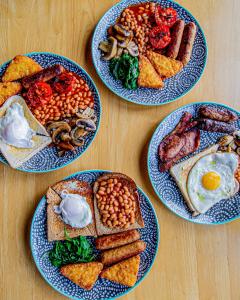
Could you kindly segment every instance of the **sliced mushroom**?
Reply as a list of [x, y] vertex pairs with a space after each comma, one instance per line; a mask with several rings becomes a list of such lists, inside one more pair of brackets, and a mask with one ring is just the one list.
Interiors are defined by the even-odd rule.
[[110, 60], [116, 56], [117, 52], [117, 40], [113, 37], [109, 37], [109, 52], [103, 56], [104, 60]]
[[60, 127], [66, 128], [64, 129], [69, 132], [70, 132], [71, 128], [68, 124], [69, 123], [62, 121], [58, 121], [60, 122], [52, 122], [47, 125], [46, 130], [50, 133], [54, 130], [55, 130]]
[[130, 33], [130, 32], [126, 30], [123, 26], [124, 25], [119, 24], [115, 24], [113, 27], [114, 31], [118, 34], [125, 37], [129, 37]]
[[103, 51], [103, 52], [108, 53], [110, 49], [110, 46], [108, 41], [101, 41], [98, 48]]
[[134, 57], [137, 57], [139, 55], [138, 46], [132, 41], [130, 41], [127, 47], [127, 49], [130, 55]]
[[127, 48], [127, 47], [129, 43], [132, 39], [132, 36], [128, 36], [130, 37], [125, 38], [125, 40], [121, 42], [118, 42], [118, 46], [122, 48]]
[[229, 135], [227, 135], [222, 137], [221, 137], [218, 143], [220, 146], [228, 146], [233, 140], [234, 139], [233, 136]]
[[82, 128], [76, 127], [71, 131], [71, 133], [72, 143], [77, 146], [81, 146], [84, 144], [84, 140], [83, 137], [89, 133]]
[[121, 56], [123, 52], [123, 48], [119, 47], [117, 51], [117, 53], [116, 57], [120, 57]]
[[71, 141], [71, 138], [68, 132], [62, 132], [60, 135], [60, 139], [65, 142], [66, 141]]
[[120, 42], [122, 42], [126, 40], [126, 37], [118, 34], [117, 33], [114, 37]]
[[96, 125], [94, 121], [90, 119], [79, 119], [78, 121], [77, 119], [76, 125], [77, 127], [82, 128], [87, 131], [95, 131], [96, 129]]

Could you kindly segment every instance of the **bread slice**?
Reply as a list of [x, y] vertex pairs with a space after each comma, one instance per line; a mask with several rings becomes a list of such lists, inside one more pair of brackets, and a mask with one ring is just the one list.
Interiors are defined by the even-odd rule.
[[21, 55], [17, 55], [10, 63], [7, 68], [2, 78], [3, 83], [4, 82], [9, 82], [21, 79], [22, 78], [33, 74], [37, 72], [42, 70], [42, 67], [35, 61], [29, 57]]
[[100, 235], [104, 235], [116, 233], [126, 231], [126, 229], [118, 227], [114, 228], [110, 228], [106, 226], [102, 223], [97, 203], [96, 194], [99, 188], [100, 182], [103, 181], [108, 181], [106, 180], [113, 178], [111, 179], [117, 178], [119, 182], [120, 182], [128, 187], [130, 193], [134, 196], [136, 203], [135, 219], [135, 223], [129, 226], [127, 230], [141, 228], [145, 227], [144, 226], [144, 222], [142, 216], [139, 199], [139, 197], [136, 184], [135, 183], [131, 178], [123, 174], [119, 173], [108, 173], [101, 176], [95, 181], [93, 189], [94, 193], [94, 206], [95, 214], [96, 226], [97, 234]]
[[148, 58], [142, 55], [139, 58], [139, 67], [140, 73], [138, 79], [138, 85], [139, 87], [154, 88], [163, 88], [164, 86], [164, 84], [161, 78], [156, 71], [148, 59]]
[[180, 72], [183, 67], [183, 65], [180, 61], [167, 57], [156, 52], [151, 51], [147, 51], [147, 56], [150, 61], [157, 72], [163, 79], [171, 77], [175, 75], [179, 72]]
[[10, 97], [17, 94], [21, 91], [22, 87], [20, 83], [18, 82], [8, 82], [6, 83], [0, 83], [0, 106], [4, 104], [5, 101]]
[[11, 167], [16, 168], [20, 167], [21, 165], [32, 157], [37, 153], [47, 146], [53, 142], [49, 135], [44, 126], [38, 122], [31, 112], [23, 98], [17, 95], [15, 95], [8, 99], [0, 109], [0, 118], [4, 117], [8, 108], [15, 103], [18, 103], [23, 108], [24, 116], [27, 120], [31, 129], [40, 134], [33, 136], [34, 145], [33, 148], [17, 148], [13, 146], [7, 144], [0, 139], [0, 150], [8, 162]]
[[175, 165], [170, 169], [170, 173], [173, 177], [177, 184], [189, 208], [192, 212], [194, 217], [200, 214], [193, 205], [189, 197], [187, 189], [187, 182], [189, 173], [194, 165], [198, 160], [206, 155], [210, 154], [215, 153], [217, 152], [219, 145], [215, 144], [210, 147], [195, 155]]
[[60, 272], [61, 274], [82, 288], [87, 290], [91, 290], [97, 280], [99, 275], [103, 268], [103, 267], [102, 263], [98, 262], [90, 262], [88, 263], [84, 263], [72, 264], [61, 267]]
[[107, 279], [126, 286], [130, 287], [134, 286], [136, 282], [140, 264], [140, 255], [137, 255], [114, 265], [105, 269], [101, 272], [100, 277]]
[[[94, 213], [92, 187], [86, 182], [73, 179], [67, 180], [61, 181], [50, 187], [48, 189], [46, 196], [48, 205], [47, 206], [47, 217], [48, 239], [49, 241], [60, 240], [64, 240], [65, 238], [64, 229], [66, 228], [68, 235], [72, 238], [79, 236], [96, 236], [95, 222]], [[79, 228], [74, 228], [69, 225], [64, 223], [59, 215], [54, 212], [54, 206], [60, 204], [61, 200], [60, 194], [64, 189], [70, 193], [78, 194], [85, 197], [92, 211], [93, 222], [86, 227], [81, 229]]]

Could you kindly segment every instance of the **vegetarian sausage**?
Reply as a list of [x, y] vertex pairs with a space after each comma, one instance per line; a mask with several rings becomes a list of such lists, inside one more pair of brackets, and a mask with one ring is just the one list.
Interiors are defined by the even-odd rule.
[[184, 29], [181, 43], [177, 59], [181, 61], [182, 62], [184, 66], [190, 61], [191, 56], [194, 42], [196, 34], [196, 25], [192, 22], [191, 22], [187, 24]]
[[140, 240], [127, 245], [122, 246], [114, 249], [108, 250], [105, 251], [101, 253], [101, 262], [105, 265], [111, 265], [118, 262], [131, 257], [139, 254], [145, 250], [146, 248], [146, 244], [144, 241]]
[[56, 64], [56, 65], [46, 68], [32, 75], [26, 77], [22, 79], [22, 85], [27, 89], [33, 84], [38, 81], [44, 81], [44, 82], [48, 81], [64, 72], [65, 70], [63, 66], [59, 64]]
[[203, 118], [198, 120], [198, 128], [206, 131], [217, 132], [225, 133], [229, 133], [229, 134], [235, 131], [236, 129], [234, 125], [230, 123], [227, 123], [210, 119], [207, 119]]
[[166, 56], [171, 58], [176, 59], [178, 55], [181, 42], [183, 34], [184, 29], [185, 21], [180, 19], [176, 21], [171, 30], [171, 41], [168, 47], [166, 54]]
[[140, 239], [140, 235], [138, 231], [136, 230], [131, 230], [127, 231], [115, 234], [105, 236], [97, 238], [95, 241], [96, 245], [96, 248], [99, 250], [104, 250], [113, 248], [128, 244]]
[[237, 120], [238, 118], [237, 114], [233, 112], [226, 108], [221, 108], [217, 107], [215, 108], [210, 106], [204, 105], [202, 105], [199, 109], [199, 115], [203, 117], [203, 118], [207, 118], [219, 121], [228, 122], [233, 122]]

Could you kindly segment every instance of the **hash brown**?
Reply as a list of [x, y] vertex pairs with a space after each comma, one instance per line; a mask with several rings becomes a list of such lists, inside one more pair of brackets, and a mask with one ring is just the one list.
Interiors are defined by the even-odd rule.
[[91, 290], [97, 280], [99, 275], [103, 268], [103, 265], [99, 262], [91, 262], [87, 263], [81, 263], [66, 265], [61, 267], [60, 272], [61, 274], [82, 288], [87, 290]]
[[16, 55], [13, 59], [8, 66], [2, 78], [3, 83], [4, 82], [11, 82], [33, 74], [38, 72], [42, 70], [42, 68], [37, 62], [30, 58], [26, 56], [20, 55]]
[[0, 81], [0, 106], [3, 105], [6, 100], [10, 97], [17, 94], [21, 91], [22, 87], [20, 83], [16, 82], [9, 82], [1, 83]]
[[100, 277], [113, 281], [117, 283], [131, 287], [135, 285], [136, 282], [140, 264], [140, 255], [137, 255], [114, 265], [105, 269], [101, 272]]
[[151, 63], [148, 58], [142, 55], [139, 58], [139, 67], [140, 73], [138, 79], [138, 85], [139, 87], [154, 88], [163, 88], [164, 86], [164, 84], [161, 78], [156, 71]]
[[160, 54], [153, 51], [148, 51], [147, 54], [148, 59], [149, 59], [156, 71], [163, 79], [171, 77], [175, 75], [179, 72], [180, 72], [183, 67], [183, 63], [175, 59], [171, 58], [165, 56]]

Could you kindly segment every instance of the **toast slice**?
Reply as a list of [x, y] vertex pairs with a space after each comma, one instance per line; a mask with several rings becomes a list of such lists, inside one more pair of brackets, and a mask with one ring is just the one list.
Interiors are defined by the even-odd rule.
[[61, 266], [60, 272], [61, 274], [82, 288], [87, 290], [91, 290], [97, 280], [99, 275], [103, 268], [103, 267], [102, 263], [96, 262], [91, 262], [87, 263], [82, 263], [66, 265], [62, 267]]
[[[115, 233], [126, 231], [126, 230], [142, 228], [144, 227], [144, 222], [142, 216], [139, 199], [139, 197], [136, 184], [135, 183], [131, 178], [123, 174], [119, 173], [108, 173], [99, 177], [95, 182], [93, 187], [94, 197], [94, 203], [95, 217], [97, 234], [100, 235], [114, 234]], [[98, 208], [96, 194], [99, 188], [101, 181], [106, 181], [109, 179], [113, 179], [115, 178], [124, 185], [128, 187], [129, 191], [134, 197], [136, 202], [135, 217], [135, 222], [132, 224], [126, 229], [118, 227], [112, 228], [106, 226], [102, 223], [100, 213]]]
[[0, 109], [0, 118], [4, 117], [8, 108], [15, 103], [18, 103], [22, 108], [24, 113], [24, 117], [25, 117], [29, 124], [30, 128], [39, 134], [32, 137], [33, 142], [34, 140], [34, 146], [31, 148], [17, 148], [13, 146], [6, 144], [4, 141], [0, 140], [0, 150], [3, 155], [6, 159], [12, 168], [17, 168], [21, 166], [25, 162], [35, 155], [37, 153], [47, 146], [52, 143], [52, 140], [48, 133], [43, 125], [38, 122], [31, 112], [23, 98], [17, 95], [15, 95], [8, 99]]
[[140, 71], [138, 79], [138, 85], [139, 87], [154, 88], [163, 88], [164, 86], [164, 84], [161, 78], [156, 71], [148, 59], [148, 58], [142, 55], [141, 55], [139, 59], [139, 69]]
[[156, 52], [151, 51], [147, 51], [147, 56], [150, 61], [157, 72], [163, 79], [171, 77], [175, 75], [179, 72], [180, 72], [183, 67], [183, 65], [180, 61], [167, 57]]
[[2, 78], [3, 83], [4, 82], [9, 82], [21, 79], [22, 78], [33, 74], [42, 70], [42, 67], [35, 61], [29, 57], [21, 55], [17, 55], [17, 56], [13, 58], [13, 59], [8, 66]]
[[101, 278], [104, 278], [126, 286], [130, 287], [134, 286], [136, 282], [140, 264], [140, 255], [137, 255], [114, 265], [103, 270], [100, 275]]
[[[64, 240], [65, 238], [64, 229], [66, 228], [68, 235], [72, 238], [79, 236], [96, 236], [95, 221], [94, 214], [94, 210], [92, 196], [93, 198], [92, 190], [91, 186], [86, 182], [81, 181], [73, 179], [61, 181], [50, 187], [48, 189], [46, 196], [48, 205], [47, 206], [47, 217], [48, 239], [49, 241], [60, 240]], [[84, 228], [74, 228], [69, 225], [64, 223], [59, 215], [54, 212], [54, 206], [60, 204], [61, 200], [60, 194], [64, 189], [69, 193], [78, 194], [85, 197], [92, 211], [93, 222]]]
[[7, 99], [12, 96], [17, 94], [21, 91], [22, 87], [20, 83], [18, 82], [13, 82], [1, 83], [0, 81], [0, 106], [2, 106]]
[[189, 208], [192, 212], [193, 216], [196, 216], [200, 214], [193, 205], [189, 197], [187, 189], [187, 183], [189, 172], [190, 172], [192, 168], [198, 160], [206, 155], [214, 153], [218, 152], [217, 151], [219, 146], [218, 144], [214, 144], [214, 145], [191, 157], [175, 165], [170, 169], [170, 173], [173, 177], [177, 184], [183, 196], [185, 201]]

